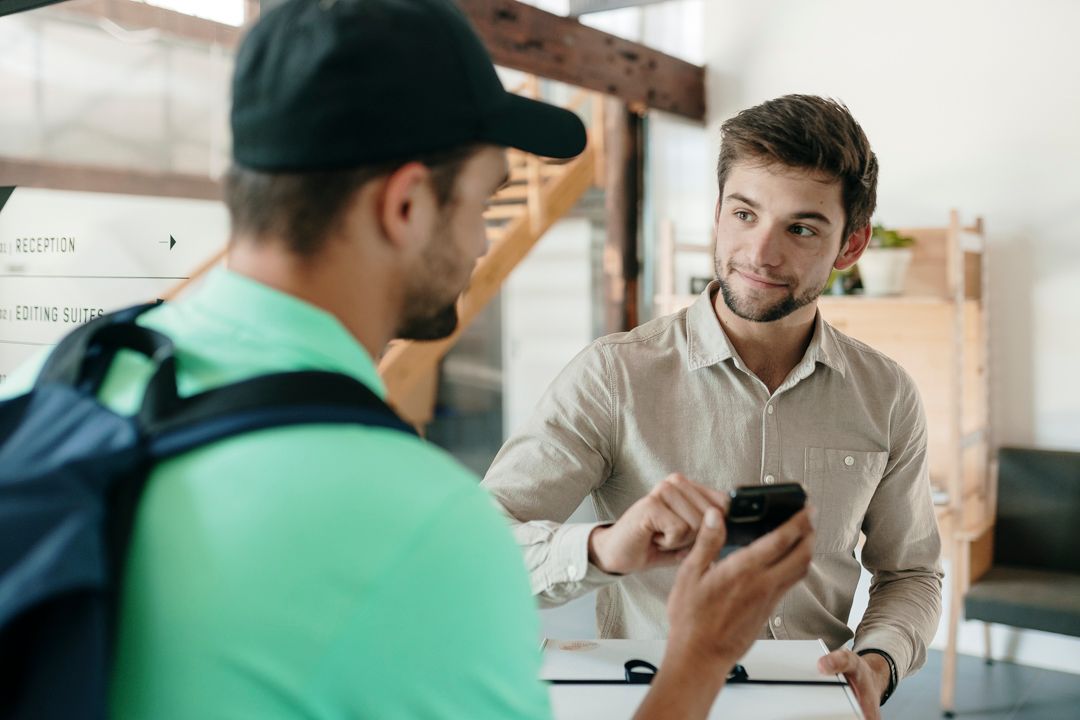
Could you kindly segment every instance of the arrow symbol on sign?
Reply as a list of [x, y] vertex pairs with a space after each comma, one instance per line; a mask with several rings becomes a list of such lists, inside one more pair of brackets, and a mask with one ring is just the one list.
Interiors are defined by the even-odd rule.
[[170, 234], [169, 241], [169, 248], [170, 250], [175, 246], [176, 242], [175, 238], [171, 235]]

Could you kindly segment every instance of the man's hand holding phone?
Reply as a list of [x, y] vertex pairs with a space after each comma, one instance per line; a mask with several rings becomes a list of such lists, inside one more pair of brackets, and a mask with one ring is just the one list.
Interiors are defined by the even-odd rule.
[[806, 496], [800, 485], [748, 486], [726, 493], [693, 482], [679, 474], [672, 474], [659, 483], [649, 494], [632, 505], [613, 525], [597, 527], [589, 537], [589, 561], [602, 571], [613, 574], [626, 574], [658, 566], [675, 564], [689, 551], [702, 525], [705, 513], [711, 506], [728, 514], [726, 552], [745, 545], [775, 529], [804, 507]]
[[659, 483], [650, 493], [632, 505], [613, 525], [596, 527], [589, 537], [589, 561], [602, 571], [613, 574], [627, 574], [663, 565], [673, 565], [683, 558], [693, 544], [709, 508], [727, 509], [729, 500], [727, 494], [691, 481], [679, 474], [672, 474]]

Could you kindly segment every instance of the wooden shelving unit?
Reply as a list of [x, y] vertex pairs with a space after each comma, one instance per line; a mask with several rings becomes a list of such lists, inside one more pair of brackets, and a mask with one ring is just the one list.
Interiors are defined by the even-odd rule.
[[989, 329], [985, 237], [981, 218], [968, 227], [961, 224], [958, 211], [953, 210], [945, 227], [900, 229], [916, 239], [904, 293], [895, 297], [823, 296], [818, 304], [824, 318], [839, 330], [874, 347], [899, 362], [917, 382], [927, 414], [930, 477], [936, 491], [937, 513], [945, 554], [950, 560], [950, 604], [944, 609], [948, 624], [948, 640], [943, 671], [942, 708], [953, 709], [956, 660], [956, 639], [964, 592], [989, 564], [996, 499], [996, 474], [993, 470], [989, 400]]
[[928, 417], [930, 476], [938, 496], [943, 529], [979, 536], [992, 524], [994, 494], [989, 471], [990, 447], [987, 289], [983, 230], [981, 220], [969, 227], [961, 226], [957, 212], [952, 212], [949, 226], [932, 228], [905, 228], [900, 231], [917, 238], [904, 294], [894, 297], [822, 296], [818, 304], [823, 317], [837, 329], [874, 347], [900, 363], [916, 379]]

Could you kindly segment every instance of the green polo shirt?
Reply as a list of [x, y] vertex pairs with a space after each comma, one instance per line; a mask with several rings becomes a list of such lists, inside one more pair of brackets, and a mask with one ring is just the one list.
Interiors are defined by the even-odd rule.
[[[153, 472], [138, 513], [129, 555], [111, 703], [114, 718], [535, 718], [549, 715], [547, 692], [539, 681], [538, 621], [521, 556], [504, 522], [474, 476], [438, 448], [396, 431], [356, 426], [312, 425], [260, 431], [222, 441], [161, 464]], [[234, 273], [218, 271], [186, 299], [149, 311], [140, 322], [170, 335], [178, 347], [179, 391], [188, 394], [260, 374], [299, 369], [325, 369], [352, 375], [384, 397], [385, 391], [369, 355], [335, 318], [320, 309]], [[119, 356], [100, 394], [106, 403], [122, 412], [134, 412], [150, 368], [136, 355]], [[33, 363], [4, 383], [2, 395], [15, 395], [31, 383], [39, 363]]]

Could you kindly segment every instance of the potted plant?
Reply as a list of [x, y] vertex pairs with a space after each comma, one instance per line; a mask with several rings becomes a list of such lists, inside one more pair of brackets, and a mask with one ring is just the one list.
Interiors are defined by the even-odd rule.
[[912, 246], [915, 241], [912, 237], [903, 235], [896, 230], [888, 229], [879, 223], [872, 226], [872, 236], [869, 244], [857, 263], [860, 276], [865, 294], [871, 296], [886, 296], [902, 294], [904, 288], [907, 271], [912, 258]]
[[860, 292], [862, 288], [858, 270], [857, 264], [843, 270], [832, 269], [824, 292], [834, 296], [854, 295]]

